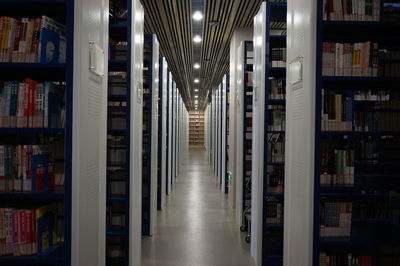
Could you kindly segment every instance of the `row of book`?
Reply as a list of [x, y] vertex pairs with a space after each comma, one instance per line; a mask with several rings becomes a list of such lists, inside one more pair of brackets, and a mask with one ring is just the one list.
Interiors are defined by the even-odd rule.
[[370, 110], [372, 111], [366, 111], [358, 111], [354, 112], [354, 127], [355, 131], [360, 132], [396, 132], [400, 131], [400, 116], [399, 112], [395, 110], [391, 112], [387, 110], [382, 112]]
[[347, 237], [351, 236], [352, 209], [352, 202], [323, 202], [320, 207], [320, 238], [329, 237]]
[[269, 105], [268, 108], [268, 130], [271, 131], [284, 131], [285, 129], [285, 118], [286, 114], [285, 110], [285, 106], [279, 105]]
[[270, 163], [283, 163], [285, 159], [285, 148], [284, 135], [282, 134], [270, 134], [268, 141], [268, 151], [267, 156], [269, 164]]
[[108, 122], [108, 129], [115, 130], [122, 130], [126, 129], [127, 124], [126, 123], [126, 118], [124, 117], [113, 117], [109, 118], [107, 122]]
[[23, 81], [0, 81], [0, 128], [59, 128], [64, 127], [65, 121], [65, 98], [64, 100], [65, 87], [63, 83], [56, 83], [47, 81], [42, 83], [27, 78]]
[[0, 208], [0, 256], [9, 255], [16, 256], [35, 255], [33, 254], [43, 255], [47, 255], [57, 248], [58, 242], [57, 231], [56, 227], [57, 221], [57, 205], [52, 204], [37, 208], [27, 209], [5, 208]]
[[127, 184], [125, 181], [113, 180], [109, 180], [107, 183], [107, 191], [108, 195], [124, 195], [126, 194], [126, 190]]
[[110, 71], [112, 72], [108, 72], [108, 94], [113, 95], [126, 95], [127, 93], [127, 86], [130, 84], [127, 84], [127, 73], [123, 71]]
[[391, 211], [390, 212], [391, 208], [388, 201], [386, 198], [382, 200], [372, 199], [364, 199], [362, 200], [358, 199], [354, 199], [353, 202], [353, 218], [356, 219], [387, 219], [390, 217]]
[[126, 137], [124, 136], [118, 136], [110, 135], [111, 134], [107, 135], [107, 145], [110, 149], [110, 147], [115, 148], [124, 148], [126, 144]]
[[64, 63], [66, 56], [66, 26], [46, 16], [42, 16], [41, 18], [15, 18], [4, 16], [0, 16], [0, 62], [5, 62], [34, 63], [38, 62], [43, 63]]
[[271, 48], [271, 54], [270, 59], [271, 63], [271, 67], [286, 67], [286, 60], [287, 52], [287, 48]]
[[380, 21], [381, 0], [323, 0], [323, 20], [334, 21]]
[[374, 77], [378, 76], [379, 56], [378, 44], [367, 41], [366, 42], [350, 43], [323, 42], [322, 75], [324, 76], [353, 76]]
[[384, 20], [387, 21], [399, 21], [400, 19], [400, 7], [397, 2], [396, 4], [395, 2], [391, 3], [386, 2], [384, 6]]
[[41, 191], [54, 188], [56, 180], [55, 179], [55, 165], [52, 161], [52, 155], [48, 146], [30, 145], [0, 145], [0, 192], [22, 192]]
[[353, 112], [352, 103], [353, 100], [350, 96], [330, 90], [326, 90], [322, 89], [321, 98], [321, 107], [322, 111], [321, 116], [321, 131], [351, 131], [352, 129]]
[[[330, 253], [322, 252], [320, 253], [319, 262], [319, 266], [372, 266], [373, 264], [372, 256], [368, 256], [356, 255], [349, 253]], [[378, 264], [376, 265], [383, 266], [382, 264]], [[392, 265], [396, 265], [394, 264], [389, 264]]]
[[277, 99], [281, 100], [286, 99], [286, 79], [284, 78], [277, 78], [270, 80], [269, 99]]
[[280, 202], [267, 202], [266, 207], [266, 223], [269, 224], [283, 224], [283, 204]]
[[110, 39], [109, 46], [109, 59], [112, 60], [127, 60], [128, 43], [126, 42], [117, 42]]
[[354, 151], [350, 150], [330, 148], [322, 148], [321, 153], [321, 166], [320, 185], [354, 185], [354, 161]]
[[354, 93], [354, 100], [357, 101], [388, 101], [392, 98], [390, 98], [391, 92], [387, 90], [355, 90]]
[[124, 229], [125, 227], [126, 216], [124, 213], [126, 207], [124, 203], [118, 202], [110, 202], [107, 204], [106, 217], [106, 225], [107, 231], [113, 231], [117, 230], [119, 231]]
[[124, 149], [117, 149], [109, 148], [107, 152], [107, 162], [111, 164], [121, 164], [126, 163], [126, 150]]
[[284, 166], [268, 165], [267, 168], [268, 177], [267, 181], [268, 193], [283, 193], [284, 189]]
[[253, 80], [254, 76], [252, 71], [249, 71], [245, 74], [247, 74], [247, 84], [246, 82], [247, 87], [252, 87], [253, 85]]

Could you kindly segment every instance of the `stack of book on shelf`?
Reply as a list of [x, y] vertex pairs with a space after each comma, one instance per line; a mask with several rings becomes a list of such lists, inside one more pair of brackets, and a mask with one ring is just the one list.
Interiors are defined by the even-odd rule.
[[322, 60], [323, 67], [322, 74], [325, 76], [349, 76], [370, 77], [374, 77], [378, 76], [378, 69], [381, 53], [378, 48], [378, 43], [372, 43], [369, 41], [364, 42], [348, 43], [323, 42], [323, 62]]
[[56, 182], [55, 173], [54, 155], [53, 152], [49, 146], [29, 145], [0, 145], [0, 192], [38, 192], [48, 190], [54, 188]]
[[284, 189], [284, 167], [282, 167], [270, 165], [266, 168], [268, 169], [267, 173], [269, 178], [267, 179], [268, 185], [267, 192], [270, 193], [283, 193]]
[[46, 16], [42, 16], [41, 18], [15, 18], [4, 16], [0, 16], [0, 62], [25, 63], [64, 63], [66, 55], [66, 27], [60, 23]]
[[323, 0], [323, 19], [335, 21], [335, 20], [344, 21], [379, 21], [380, 16], [381, 2], [380, 0], [365, 0], [361, 1], [357, 0]]
[[285, 148], [284, 135], [282, 134], [270, 134], [268, 141], [268, 152], [267, 154], [269, 161], [267, 162], [272, 163], [282, 163], [284, 162], [285, 154]]
[[322, 89], [322, 96], [321, 130], [324, 131], [351, 131], [352, 129], [353, 115], [352, 110], [353, 112], [353, 98], [347, 95], [343, 94], [343, 92], [337, 92], [330, 90], [324, 91], [326, 90]]
[[352, 202], [325, 202], [321, 204], [321, 209], [320, 236], [321, 238], [328, 237], [350, 237], [351, 235], [352, 208]]
[[321, 185], [354, 185], [354, 150], [349, 150], [330, 148], [322, 148], [321, 155], [321, 175], [320, 179]]
[[58, 207], [56, 203], [35, 208], [27, 208], [23, 209], [17, 208], [0, 208], [0, 256], [9, 255], [15, 256], [40, 255], [47, 255], [53, 251], [58, 247], [60, 238], [62, 233], [58, 227], [57, 229], [58, 221], [57, 223]]
[[266, 207], [267, 208], [266, 212], [267, 216], [266, 220], [267, 224], [283, 224], [283, 204], [280, 202], [267, 202]]
[[372, 256], [355, 255], [355, 254], [350, 253], [336, 252], [332, 254], [329, 254], [323, 251], [320, 255], [319, 262], [319, 266], [330, 266], [341, 265], [362, 266], [371, 266], [373, 265], [372, 261]]
[[109, 59], [112, 60], [127, 60], [127, 55], [128, 43], [126, 42], [117, 42], [111, 39], [110, 38], [109, 51]]
[[284, 100], [286, 97], [286, 79], [284, 78], [275, 78], [270, 80], [269, 97], [270, 100]]
[[0, 128], [60, 128], [64, 127], [65, 121], [65, 88], [65, 84], [60, 82], [52, 82], [48, 81], [40, 82], [27, 78], [23, 81], [0, 81]]
[[127, 91], [127, 86], [126, 88], [127, 80], [127, 73], [123, 71], [119, 71], [121, 72], [109, 72], [108, 75], [108, 94], [111, 95], [126, 95]]
[[285, 129], [285, 117], [286, 113], [285, 110], [285, 106], [281, 105], [268, 105], [268, 130], [271, 131], [284, 131]]
[[279, 48], [271, 48], [271, 58], [270, 56], [271, 62], [271, 67], [286, 67], [286, 55], [287, 53], [286, 48], [281, 48], [281, 47]]

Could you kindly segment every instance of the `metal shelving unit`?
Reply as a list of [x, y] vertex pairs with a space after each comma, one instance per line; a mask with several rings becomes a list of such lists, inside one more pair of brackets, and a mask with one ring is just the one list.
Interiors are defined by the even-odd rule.
[[[59, 0], [55, 1], [45, 0], [0, 0], [1, 16], [9, 16], [15, 18], [25, 17], [40, 18], [45, 14], [66, 26], [66, 63], [12, 63], [0, 62], [0, 81], [21, 81], [28, 77], [37, 81], [65, 82], [65, 93], [62, 101], [65, 101], [65, 124], [63, 128], [0, 128], [1, 145], [44, 145], [55, 146], [54, 139], [59, 139], [63, 144], [63, 170], [64, 180], [63, 184], [52, 189], [38, 192], [0, 192], [0, 208], [10, 208], [35, 209], [50, 204], [58, 204], [57, 208], [60, 215], [57, 219], [62, 219], [57, 237], [60, 242], [54, 243], [54, 248], [46, 255], [17, 256], [11, 255], [0, 256], [0, 265], [25, 265], [29, 264], [52, 265], [71, 265], [72, 243], [72, 185], [73, 176], [72, 172], [73, 152], [72, 147], [73, 127], [72, 118], [73, 114], [74, 68], [74, 51], [73, 47], [74, 39], [74, 0]], [[59, 120], [62, 114], [58, 113]]]
[[157, 201], [157, 174], [158, 130], [158, 110], [159, 84], [158, 80], [159, 74], [159, 49], [157, 39], [155, 35], [145, 34], [144, 41], [144, 70], [143, 75], [144, 79], [143, 98], [143, 148], [142, 171], [143, 177], [142, 182], [143, 188], [142, 193], [142, 235], [152, 235], [154, 230], [154, 220], [156, 219]]
[[[317, 37], [316, 76], [314, 187], [313, 265], [326, 265], [328, 259], [342, 260], [352, 258], [356, 258], [366, 265], [395, 265], [400, 263], [399, 253], [395, 251], [400, 248], [398, 219], [400, 183], [396, 177], [400, 173], [395, 165], [400, 155], [398, 148], [400, 128], [395, 124], [391, 130], [386, 130], [387, 123], [400, 115], [397, 103], [399, 97], [397, 80], [399, 75], [387, 77], [385, 71], [389, 52], [400, 50], [400, 43], [398, 21], [386, 21], [384, 9], [387, 3], [394, 2], [398, 6], [397, 1], [379, 1], [380, 6], [374, 8], [380, 10], [378, 21], [349, 21], [325, 20], [323, 13], [323, 1], [317, 1]], [[324, 43], [328, 42], [339, 43], [353, 43], [366, 41], [378, 44], [379, 50], [377, 55], [372, 51], [369, 55], [378, 68], [378, 77], [371, 76], [372, 72], [363, 77], [355, 76], [338, 76], [336, 72], [331, 76], [323, 75]], [[330, 234], [324, 228], [335, 227], [335, 223], [330, 224], [329, 217], [332, 204], [346, 206], [351, 210], [340, 210], [340, 216], [347, 215], [346, 232]], [[350, 154], [350, 158], [344, 158], [345, 165], [353, 169], [343, 181], [338, 158], [343, 154]], [[326, 109], [331, 103], [344, 104], [341, 117], [332, 118], [332, 113], [337, 112], [337, 108]], [[365, 118], [366, 128], [358, 129], [362, 113], [381, 118]], [[356, 98], [358, 93], [372, 95], [373, 101], [360, 101]], [[346, 130], [326, 127], [333, 124], [346, 124]], [[376, 99], [383, 91], [386, 96], [384, 99]], [[379, 55], [379, 59], [372, 57]]]

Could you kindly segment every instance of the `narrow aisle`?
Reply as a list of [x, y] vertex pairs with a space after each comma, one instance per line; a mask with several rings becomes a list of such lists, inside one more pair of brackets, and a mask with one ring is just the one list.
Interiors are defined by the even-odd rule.
[[219, 190], [213, 177], [203, 149], [191, 149], [190, 158], [184, 166], [172, 193], [168, 198], [166, 209], [158, 214], [158, 222], [157, 233], [152, 237], [144, 238], [142, 242], [142, 266], [242, 266], [253, 265], [250, 255], [249, 247], [240, 236], [240, 231], [235, 227], [234, 212], [229, 206], [225, 195]]

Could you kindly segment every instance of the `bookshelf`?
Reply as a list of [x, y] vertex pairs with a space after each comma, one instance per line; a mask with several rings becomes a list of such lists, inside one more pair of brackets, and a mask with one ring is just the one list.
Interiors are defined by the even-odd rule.
[[[394, 57], [400, 46], [398, 23], [400, 10], [396, 1], [370, 1], [370, 7], [360, 7], [366, 12], [356, 16], [340, 12], [324, 14], [322, 1], [318, 3], [317, 28], [317, 50], [315, 152], [314, 246], [313, 265], [328, 265], [326, 260], [340, 260], [344, 257], [352, 257], [361, 261], [367, 265], [382, 265], [399, 264], [400, 256], [393, 251], [400, 248], [398, 220], [397, 215], [400, 184], [391, 178], [399, 173], [395, 166], [399, 153], [394, 151], [399, 144], [398, 104], [398, 86], [392, 83], [400, 76], [395, 69], [397, 65]], [[395, 3], [397, 15], [391, 18], [388, 9], [389, 2]], [[360, 66], [357, 60], [347, 64], [346, 58], [355, 58], [355, 54], [360, 54]], [[335, 62], [329, 57], [337, 57], [340, 62]], [[334, 222], [339, 217], [339, 226]], [[328, 49], [335, 47], [334, 53]], [[344, 105], [340, 111], [338, 104]]]
[[158, 112], [158, 95], [159, 84], [158, 80], [159, 76], [159, 47], [156, 35], [145, 34], [144, 39], [144, 45], [143, 96], [143, 147], [142, 170], [143, 177], [142, 182], [142, 235], [153, 235], [154, 230], [157, 206], [157, 168]]
[[189, 143], [191, 147], [203, 147], [204, 145], [204, 112], [202, 111], [193, 111], [193, 110], [189, 112]]
[[166, 152], [167, 156], [167, 164], [166, 191], [167, 195], [170, 195], [171, 191], [172, 183], [172, 93], [173, 83], [172, 73], [168, 71], [167, 84], [167, 137], [167, 148]]
[[[31, 27], [37, 25], [36, 29], [39, 39], [22, 53], [9, 47], [8, 52], [0, 54], [0, 140], [0, 194], [1, 200], [0, 209], [2, 236], [5, 245], [0, 255], [0, 264], [15, 264], [32, 263], [39, 259], [42, 264], [56, 263], [70, 266], [72, 251], [71, 243], [72, 233], [72, 177], [72, 152], [73, 74], [73, 22], [68, 16], [74, 14], [73, 2], [64, 2], [51, 5], [41, 2], [28, 3], [5, 1], [0, 3], [2, 11], [0, 18], [2, 25], [6, 23], [14, 27], [23, 22]], [[66, 48], [63, 60], [55, 58], [53, 62], [42, 62], [38, 54], [39, 44], [45, 37], [45, 24], [41, 24], [47, 17], [61, 24], [59, 31], [50, 31], [59, 38], [64, 38]], [[37, 244], [43, 240], [36, 226], [40, 224], [40, 220], [49, 225], [50, 242], [48, 247], [41, 247]], [[11, 35], [14, 31], [10, 31], [7, 37], [4, 32], [0, 39], [4, 42], [11, 40], [16, 43], [26, 41]], [[41, 6], [30, 13], [24, 12], [18, 13], [21, 7], [28, 9], [36, 5]], [[16, 233], [22, 237], [13, 238]], [[30, 20], [20, 18], [30, 16]]]
[[167, 107], [167, 101], [168, 67], [165, 57], [160, 57], [159, 64], [159, 86], [158, 109], [159, 111], [158, 116], [158, 155], [157, 159], [158, 163], [157, 180], [157, 210], [162, 210], [165, 204], [165, 197], [167, 189], [167, 181], [166, 183], [167, 175]]
[[[399, 171], [393, 166], [398, 160], [398, 129], [396, 104], [398, 95], [396, 63], [393, 56], [399, 48], [398, 7], [391, 15], [389, 4], [396, 1], [359, 1], [360, 13], [337, 12], [339, 7], [350, 2], [336, 3], [334, 9], [328, 8], [329, 14], [324, 14], [324, 5], [332, 2], [315, 1], [303, 9], [304, 16], [314, 14], [307, 31], [303, 25], [290, 24], [288, 19], [288, 37], [294, 31], [304, 36], [303, 42], [294, 47], [288, 41], [288, 61], [300, 66], [304, 61], [303, 79], [288, 83], [287, 98], [288, 106], [298, 107], [299, 99], [303, 99], [304, 111], [289, 107], [287, 116], [288, 140], [290, 154], [286, 154], [287, 164], [294, 164], [287, 168], [290, 179], [286, 178], [285, 191], [300, 192], [311, 192], [312, 197], [306, 196], [298, 202], [285, 194], [285, 207], [293, 211], [289, 218], [285, 217], [285, 228], [302, 238], [304, 233], [310, 236], [300, 250], [285, 253], [285, 264], [295, 260], [301, 264], [326, 266], [333, 264], [328, 261], [357, 261], [362, 265], [399, 265], [398, 180], [392, 179]], [[288, 234], [285, 238], [285, 250], [290, 250], [299, 239]], [[304, 206], [302, 213], [308, 218], [295, 222], [296, 208]], [[300, 156], [294, 147], [298, 145], [308, 163], [304, 166], [298, 164]], [[288, 0], [288, 16], [297, 11], [297, 3]], [[287, 77], [294, 77], [297, 72], [289, 67]], [[293, 130], [312, 137], [293, 136]], [[304, 185], [302, 189], [295, 189], [299, 182]], [[292, 119], [296, 112], [299, 122]], [[305, 50], [304, 57], [296, 59]], [[311, 116], [312, 120], [302, 118]]]
[[222, 157], [222, 171], [221, 176], [222, 184], [222, 190], [226, 194], [228, 194], [229, 182], [228, 172], [229, 156], [228, 157], [229, 151], [228, 137], [229, 135], [229, 104], [228, 100], [229, 94], [229, 73], [228, 75], [224, 75], [222, 83], [222, 94], [221, 105], [222, 111], [222, 141], [221, 145]]
[[[131, 128], [129, 116], [131, 107], [130, 96], [131, 91], [129, 81], [130, 75], [130, 51], [131, 43], [129, 42], [128, 21], [123, 20], [121, 23], [117, 17], [111, 18], [114, 14], [110, 13], [109, 36], [110, 36], [109, 51], [108, 94], [107, 162], [107, 177], [106, 244], [108, 252], [106, 254], [106, 265], [128, 265], [129, 259], [129, 222], [129, 209], [130, 167], [130, 132]], [[122, 1], [118, 2], [109, 2], [112, 8], [128, 9], [128, 5], [127, 1]]]
[[253, 174], [252, 187], [254, 188], [252, 206], [252, 246], [256, 251], [256, 261], [261, 265], [283, 265], [283, 245], [284, 191], [285, 155], [285, 142], [286, 66], [286, 21], [287, 3], [280, 1], [269, 1], [262, 4], [259, 13], [255, 16], [254, 39], [261, 39], [254, 47], [254, 84], [256, 96], [253, 100], [254, 107], [253, 128], [254, 132], [253, 153]]
[[[89, 70], [89, 57], [79, 58], [82, 53], [88, 54], [89, 42], [86, 37], [88, 28], [94, 29], [91, 33], [100, 50], [107, 50], [107, 41], [102, 32], [107, 30], [104, 22], [97, 22], [95, 30], [92, 22], [83, 19], [89, 12], [87, 7], [82, 7], [80, 1], [66, 0], [51, 1], [47, 0], [1, 0], [0, 5], [0, 23], [5, 28], [8, 24], [10, 31], [1, 34], [0, 42], [10, 47], [2, 47], [0, 65], [0, 188], [1, 244], [0, 265], [78, 265], [90, 260], [95, 264], [101, 264], [104, 260], [101, 250], [105, 249], [105, 234], [102, 220], [105, 220], [105, 194], [101, 189], [105, 187], [106, 127], [106, 79]], [[51, 55], [42, 48], [48, 41], [55, 46]], [[93, 10], [98, 11], [103, 3], [89, 1]], [[24, 27], [32, 29], [23, 36], [16, 30]], [[99, 14], [99, 20], [107, 21], [103, 14]], [[105, 57], [101, 62], [107, 69], [107, 62]], [[89, 131], [92, 138], [86, 141], [87, 136]], [[89, 224], [79, 224], [85, 220]], [[82, 160], [81, 157], [95, 160]], [[81, 25], [80, 29], [73, 25]], [[96, 104], [88, 106], [88, 102]], [[82, 201], [87, 203], [82, 207]]]
[[253, 41], [243, 41], [238, 49], [238, 86], [240, 107], [239, 112], [242, 123], [238, 122], [238, 133], [241, 137], [241, 141], [238, 145], [238, 171], [239, 175], [238, 178], [241, 182], [240, 186], [242, 189], [240, 197], [241, 197], [241, 211], [242, 209], [241, 231], [248, 231], [246, 242], [250, 243], [250, 227], [249, 227], [251, 211], [251, 201], [252, 189], [251, 185], [252, 179], [252, 142], [253, 96]]
[[[141, 81], [142, 69], [135, 68], [136, 63], [143, 61], [143, 44], [133, 44], [130, 37], [143, 34], [143, 25], [137, 22], [142, 14], [140, 5], [136, 1], [114, 0], [109, 3], [110, 8], [109, 29], [109, 41], [108, 96], [107, 162], [107, 208], [106, 213], [107, 217], [106, 232], [106, 265], [137, 265], [140, 258], [137, 250], [140, 250], [140, 222], [138, 218], [140, 213], [141, 187], [140, 177], [137, 172], [141, 170], [141, 156], [134, 150], [141, 150], [137, 143], [141, 136], [142, 99], [136, 92], [138, 88], [136, 84]], [[127, 16], [120, 16], [127, 11]]]

